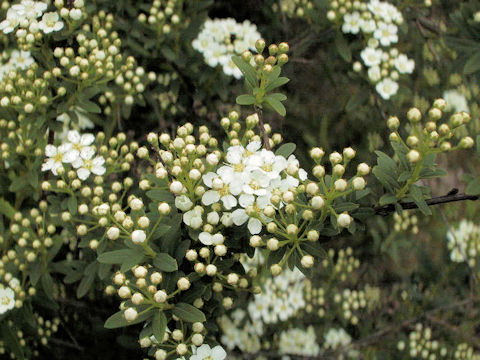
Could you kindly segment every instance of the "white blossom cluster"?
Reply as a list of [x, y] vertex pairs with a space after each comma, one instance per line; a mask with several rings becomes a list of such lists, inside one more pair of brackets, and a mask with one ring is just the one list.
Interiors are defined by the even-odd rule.
[[[399, 53], [398, 49], [391, 45], [398, 43], [398, 26], [403, 23], [402, 13], [392, 4], [378, 0], [371, 0], [366, 3], [354, 2], [351, 11], [347, 12], [342, 16], [342, 12], [337, 11], [341, 1], [332, 1], [331, 6], [332, 10], [327, 13], [327, 17], [332, 21], [337, 20], [342, 20], [342, 31], [347, 34], [362, 34], [366, 40], [366, 46], [360, 55], [364, 64], [368, 69], [367, 74], [370, 81], [376, 85], [376, 90], [383, 99], [388, 100], [397, 93], [399, 88], [398, 81], [401, 74], [411, 74], [415, 66], [414, 60], [410, 59], [404, 54]], [[360, 71], [363, 66], [357, 61], [354, 65], [354, 71]]]
[[[192, 345], [192, 355], [187, 360], [222, 360], [226, 359], [227, 355], [224, 349], [219, 345], [212, 348], [209, 344], [204, 344], [198, 348]], [[177, 358], [177, 360], [186, 360], [186, 357], [180, 357], [182, 358]]]
[[42, 165], [42, 171], [51, 171], [55, 175], [59, 175], [58, 170], [67, 164], [76, 169], [77, 175], [80, 180], [86, 180], [92, 173], [96, 175], [102, 175], [106, 172], [104, 156], [96, 156], [96, 150], [92, 145], [95, 139], [94, 134], [81, 134], [77, 131], [73, 130], [68, 132], [66, 141], [57, 147], [53, 145], [49, 144], [45, 147], [45, 155], [48, 157]]
[[[15, 293], [12, 289], [12, 288], [8, 286], [6, 287], [0, 284], [0, 315], [1, 315], [14, 308], [15, 306]], [[13, 280], [12, 278], [11, 283]]]
[[262, 321], [250, 321], [247, 317], [247, 313], [241, 309], [236, 309], [230, 316], [224, 315], [218, 320], [219, 325], [222, 330], [221, 342], [230, 350], [237, 348], [242, 352], [247, 353], [255, 353], [261, 350], [261, 345], [260, 339], [264, 331]]
[[272, 278], [268, 278], [265, 282], [262, 294], [255, 295], [254, 300], [249, 303], [248, 308], [249, 313], [254, 322], [261, 321], [266, 324], [273, 324], [281, 321], [285, 321], [294, 316], [302, 309], [306, 306], [304, 295], [305, 281], [304, 283], [305, 276], [296, 268], [292, 271], [286, 270], [276, 277]]
[[477, 258], [480, 253], [480, 226], [476, 225], [473, 222], [463, 219], [458, 226], [447, 233], [448, 248], [450, 251], [450, 259], [454, 262], [466, 262], [472, 267], [477, 264]]
[[[59, 31], [63, 29], [64, 23], [57, 12], [45, 12], [48, 6], [45, 2], [29, 0], [22, 0], [20, 3], [12, 5], [7, 12], [6, 19], [0, 23], [0, 29], [5, 34], [13, 33], [16, 29], [16, 36], [19, 38], [23, 38], [28, 34], [26, 33], [34, 34], [40, 31], [46, 34]], [[76, 0], [75, 3], [80, 3], [83, 7], [83, 0]], [[83, 15], [80, 9], [80, 17]]]
[[240, 55], [246, 50], [255, 48], [255, 42], [262, 37], [257, 30], [256, 25], [247, 20], [242, 23], [238, 23], [232, 18], [226, 18], [224, 19], [208, 19], [205, 23], [203, 29], [192, 43], [193, 48], [203, 54], [205, 62], [212, 67], [221, 66], [225, 75], [233, 76], [238, 79], [243, 75], [230, 58], [234, 55]]
[[294, 355], [307, 356], [316, 356], [320, 354], [320, 349], [313, 326], [309, 326], [306, 330], [297, 328], [294, 328], [281, 332], [279, 338], [279, 352], [282, 354]]
[[327, 349], [332, 349], [334, 350], [349, 345], [351, 342], [351, 336], [342, 328], [330, 328], [323, 337], [325, 341], [324, 346]]
[[421, 359], [447, 358], [448, 352], [447, 348], [438, 341], [432, 338], [432, 329], [429, 327], [424, 327], [422, 323], [417, 323], [414, 330], [409, 333], [408, 338], [409, 339], [408, 343], [402, 340], [397, 343], [398, 350], [403, 351], [408, 351], [410, 358]]
[[469, 113], [470, 111], [466, 97], [462, 93], [454, 89], [444, 91], [442, 98], [446, 101], [447, 105], [444, 111], [451, 111], [455, 113], [461, 112], [465, 112]]
[[30, 52], [21, 50], [13, 49], [8, 57], [8, 61], [0, 64], [0, 81], [12, 71], [19, 70], [25, 70], [29, 68], [35, 61]]
[[[261, 141], [252, 141], [247, 146], [237, 145], [228, 148], [226, 154], [226, 163], [214, 172], [209, 172], [203, 175], [203, 182], [208, 189], [202, 196], [202, 203], [207, 206], [221, 202], [225, 211], [220, 214], [214, 211], [207, 214], [208, 223], [216, 224], [220, 222], [226, 227], [234, 225], [240, 226], [246, 223], [250, 234], [259, 234], [262, 230], [263, 224], [271, 220], [264, 215], [263, 211], [267, 206], [272, 205], [271, 198], [276, 193], [280, 194], [292, 187], [298, 186], [300, 182], [306, 180], [307, 172], [299, 167], [299, 163], [295, 156], [291, 155], [287, 158], [274, 154], [271, 150], [262, 149]], [[179, 195], [175, 202], [177, 208], [185, 212], [183, 218], [185, 224], [195, 229], [201, 227], [203, 210], [202, 206], [197, 206], [192, 209], [193, 203], [186, 195]], [[223, 237], [220, 233], [214, 234], [203, 232], [199, 236], [199, 240], [206, 245], [216, 245]]]

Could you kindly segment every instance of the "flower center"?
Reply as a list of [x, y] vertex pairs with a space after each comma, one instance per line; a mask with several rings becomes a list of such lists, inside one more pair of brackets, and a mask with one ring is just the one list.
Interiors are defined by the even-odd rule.
[[243, 172], [245, 168], [245, 165], [241, 163], [234, 165], [233, 167], [235, 171], [236, 172]]
[[7, 306], [5, 305], [10, 305], [8, 304], [12, 301], [11, 300], [9, 297], [5, 296], [1, 298], [0, 302], [1, 304]]
[[53, 158], [55, 161], [56, 162], [62, 162], [63, 158], [63, 154], [59, 153], [58, 153], [56, 154], [55, 154]]

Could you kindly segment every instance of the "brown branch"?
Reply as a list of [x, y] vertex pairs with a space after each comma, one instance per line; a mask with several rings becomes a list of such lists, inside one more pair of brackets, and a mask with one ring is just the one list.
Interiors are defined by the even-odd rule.
[[[454, 202], [461, 201], [470, 200], [474, 201], [480, 198], [477, 196], [464, 194], [462, 193], [459, 194], [457, 189], [454, 189], [446, 195], [438, 197], [433, 198], [426, 200], [427, 205], [432, 206], [441, 204]], [[374, 207], [375, 214], [378, 215], [385, 216], [395, 211], [395, 204], [387, 204], [389, 205], [378, 206]], [[413, 202], [400, 202], [399, 205], [405, 210], [417, 209], [419, 207]]]
[[257, 106], [255, 106], [255, 110], [258, 117], [258, 127], [260, 132], [262, 136], [265, 149], [270, 150], [271, 150], [270, 141], [265, 129], [263, 121], [263, 116], [262, 109]]

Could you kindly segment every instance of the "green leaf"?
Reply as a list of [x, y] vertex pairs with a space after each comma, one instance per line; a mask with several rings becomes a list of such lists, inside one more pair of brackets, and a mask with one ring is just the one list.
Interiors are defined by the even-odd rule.
[[191, 305], [186, 303], [178, 303], [173, 310], [173, 314], [179, 318], [187, 322], [205, 322], [206, 320], [204, 313], [202, 311]]
[[477, 52], [472, 56], [468, 59], [464, 67], [463, 71], [465, 75], [469, 75], [475, 73], [480, 70], [480, 52]]
[[266, 92], [268, 92], [286, 84], [290, 81], [290, 79], [286, 77], [278, 77], [272, 81], [267, 83], [267, 86], [265, 88]]
[[103, 253], [98, 256], [97, 261], [104, 264], [122, 264], [121, 269], [122, 272], [129, 270], [133, 266], [142, 262], [145, 257], [143, 250], [137, 249], [122, 249]]
[[352, 96], [351, 96], [346, 105], [345, 109], [347, 112], [351, 112], [356, 109], [367, 101], [369, 97], [370, 92], [363, 90], [365, 89], [360, 89], [356, 91], [356, 93]]
[[159, 270], [167, 272], [173, 272], [178, 270], [178, 268], [177, 261], [167, 253], [158, 253], [156, 257], [153, 259], [153, 263]]
[[378, 165], [373, 168], [372, 172], [373, 174], [384, 187], [388, 190], [393, 193], [396, 188], [399, 188], [399, 185], [397, 181], [388, 173], [383, 170]]
[[415, 203], [425, 216], [426, 215], [430, 215], [432, 214], [431, 210], [425, 201], [423, 194], [420, 188], [420, 187], [414, 185], [410, 187], [410, 191], [409, 193]]
[[4, 346], [6, 345], [8, 350], [10, 350], [13, 355], [14, 353], [16, 359], [22, 360], [25, 359], [22, 347], [19, 342], [18, 337], [14, 332], [14, 328], [8, 325], [8, 321], [4, 321], [2, 325], [2, 338]]
[[240, 105], [252, 105], [254, 104], [256, 100], [254, 96], [253, 95], [249, 95], [243, 94], [245, 95], [241, 95], [236, 98], [236, 103]]
[[[139, 317], [135, 320], [130, 322], [127, 322], [123, 315], [124, 311], [122, 310], [118, 312], [109, 317], [105, 322], [104, 327], [107, 329], [112, 329], [124, 327], [136, 324], [143, 322], [148, 319], [152, 316], [152, 311], [148, 311], [138, 316]], [[139, 310], [138, 308], [137, 311]]]
[[153, 334], [157, 340], [158, 342], [162, 342], [163, 340], [167, 325], [167, 319], [164, 313], [160, 310], [156, 310], [153, 317], [152, 324], [152, 328]]
[[309, 254], [315, 257], [322, 258], [327, 258], [328, 256], [327, 252], [325, 250], [318, 241], [314, 242], [306, 241], [307, 242], [302, 242], [301, 247], [301, 248]]
[[77, 203], [77, 199], [75, 196], [71, 196], [68, 200], [67, 205], [68, 211], [73, 215], [75, 215], [77, 212], [77, 208], [78, 204]]
[[335, 40], [335, 44], [337, 51], [342, 58], [347, 62], [351, 62], [352, 60], [352, 54], [350, 49], [348, 43], [344, 37], [341, 32], [337, 32], [337, 35]]
[[276, 150], [275, 155], [280, 156], [287, 158], [294, 152], [296, 148], [296, 144], [292, 143], [286, 143], [282, 145]]
[[278, 100], [270, 95], [269, 95], [264, 98], [264, 102], [265, 102], [273, 108], [279, 115], [284, 116], [286, 115], [286, 110], [283, 104]]
[[466, 188], [466, 194], [471, 195], [480, 195], [480, 176], [469, 182]]
[[234, 63], [244, 75], [247, 82], [252, 88], [256, 88], [258, 85], [257, 76], [255, 71], [253, 67], [245, 61], [239, 56], [232, 56], [232, 60]]
[[15, 210], [10, 204], [10, 203], [5, 200], [2, 198], [0, 198], [0, 214], [2, 214], [10, 219], [12, 219], [16, 211]]
[[152, 200], [160, 202], [166, 202], [170, 204], [174, 204], [174, 199], [173, 194], [166, 190], [157, 189], [154, 189], [147, 191], [146, 195]]
[[393, 204], [397, 202], [397, 197], [392, 194], [388, 193], [383, 195], [382, 195], [380, 199], [379, 200], [379, 205], [383, 206], [384, 205]]
[[97, 104], [91, 101], [87, 100], [82, 100], [78, 102], [80, 107], [81, 108], [87, 112], [92, 113], [100, 114], [102, 110], [101, 109]]
[[273, 98], [281, 102], [286, 100], [287, 98], [287, 96], [281, 93], [271, 93], [273, 94], [269, 94], [268, 97]]
[[42, 287], [44, 291], [48, 298], [54, 300], [53, 293], [54, 284], [53, 279], [49, 273], [47, 272], [48, 273], [44, 273], [41, 277], [41, 281]]

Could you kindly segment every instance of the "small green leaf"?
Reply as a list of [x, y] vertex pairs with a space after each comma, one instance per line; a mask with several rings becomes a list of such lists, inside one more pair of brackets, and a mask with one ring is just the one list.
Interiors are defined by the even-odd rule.
[[480, 195], [480, 176], [469, 182], [466, 188], [466, 194], [471, 195]]
[[71, 196], [68, 200], [67, 205], [68, 211], [73, 215], [75, 215], [77, 212], [77, 199], [75, 196]]
[[187, 322], [205, 322], [206, 320], [204, 313], [202, 311], [191, 305], [186, 303], [178, 303], [173, 310], [173, 314], [179, 318]]
[[240, 105], [252, 105], [254, 104], [256, 100], [254, 96], [253, 95], [249, 95], [243, 94], [245, 95], [241, 95], [236, 98], [236, 103]]
[[178, 270], [178, 268], [177, 261], [167, 253], [158, 253], [156, 257], [153, 259], [153, 263], [159, 270], [167, 272], [173, 272]]
[[164, 335], [167, 325], [167, 319], [164, 313], [160, 310], [156, 310], [153, 317], [152, 324], [152, 328], [153, 334], [157, 340], [158, 342], [162, 342], [164, 337]]
[[279, 77], [274, 80], [270, 82], [268, 82], [266, 87], [265, 88], [266, 92], [268, 92], [286, 84], [290, 81], [290, 79], [286, 77]]
[[287, 158], [294, 152], [296, 148], [296, 144], [292, 143], [286, 143], [282, 145], [276, 150], [275, 155], [280, 156]]
[[95, 103], [89, 100], [80, 100], [79, 103], [80, 108], [81, 108], [85, 111], [90, 113], [94, 113], [98, 114], [102, 111], [100, 107]]
[[301, 248], [309, 254], [315, 257], [320, 258], [328, 258], [328, 254], [319, 242], [314, 242], [306, 241], [301, 244]]
[[397, 197], [392, 194], [388, 193], [383, 195], [382, 195], [380, 199], [379, 200], [379, 205], [383, 206], [384, 205], [393, 204], [397, 202]]
[[425, 201], [423, 194], [420, 188], [420, 187], [413, 185], [410, 189], [409, 193], [415, 203], [425, 216], [426, 215], [430, 215], [432, 214], [431, 210]]
[[463, 71], [465, 75], [467, 75], [475, 73], [479, 71], [480, 69], [480, 52], [478, 52], [469, 58], [464, 67]]
[[264, 98], [264, 102], [265, 102], [273, 108], [279, 115], [284, 116], [286, 115], [286, 110], [283, 104], [278, 100], [270, 95], [268, 95], [268, 96]]
[[[107, 329], [112, 329], [124, 327], [136, 324], [143, 322], [148, 319], [152, 316], [152, 311], [148, 311], [138, 316], [136, 320], [129, 322], [128, 323], [124, 317], [124, 311], [122, 310], [118, 312], [109, 317], [105, 322], [104, 327]], [[137, 311], [139, 310], [138, 308]]]
[[15, 210], [10, 204], [10, 203], [5, 200], [2, 198], [0, 198], [0, 214], [2, 214], [10, 219], [12, 219], [16, 211]]
[[347, 62], [351, 62], [352, 60], [352, 54], [350, 49], [348, 43], [344, 37], [341, 32], [337, 32], [337, 36], [335, 40], [335, 43], [337, 51], [342, 58]]
[[173, 194], [166, 190], [157, 189], [154, 189], [147, 191], [146, 195], [152, 200], [160, 202], [166, 202], [170, 204], [174, 204], [174, 199]]
[[252, 88], [256, 88], [258, 85], [257, 76], [255, 71], [253, 67], [239, 56], [232, 56], [232, 60], [234, 63], [244, 75], [247, 82]]

